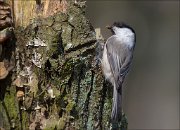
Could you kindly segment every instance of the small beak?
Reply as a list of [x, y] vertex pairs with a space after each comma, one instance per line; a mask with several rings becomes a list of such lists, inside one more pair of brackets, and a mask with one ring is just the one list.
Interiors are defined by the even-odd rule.
[[108, 29], [112, 29], [112, 27], [108, 25], [105, 27]]

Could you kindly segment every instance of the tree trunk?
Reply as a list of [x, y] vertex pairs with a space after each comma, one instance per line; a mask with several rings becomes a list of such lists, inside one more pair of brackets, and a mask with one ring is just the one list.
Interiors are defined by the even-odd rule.
[[[95, 32], [93, 28], [85, 16], [85, 3], [83, 2], [65, 1], [67, 0], [55, 1], [45, 0], [47, 1], [35, 0], [26, 1], [20, 0], [8, 1], [10, 4], [13, 11], [13, 19], [15, 26], [16, 45], [15, 54], [16, 64], [13, 71], [4, 79], [0, 81], [1, 102], [0, 111], [0, 128], [22, 130], [31, 129], [42, 129], [51, 130], [55, 129], [59, 130], [64, 129], [68, 130], [81, 129], [91, 130], [96, 129], [104, 130], [110, 128], [110, 118], [112, 99], [112, 87], [108, 83], [104, 81], [100, 67], [96, 59], [96, 47], [98, 43], [96, 39]], [[127, 125], [125, 118], [123, 118], [121, 128], [126, 130]]]

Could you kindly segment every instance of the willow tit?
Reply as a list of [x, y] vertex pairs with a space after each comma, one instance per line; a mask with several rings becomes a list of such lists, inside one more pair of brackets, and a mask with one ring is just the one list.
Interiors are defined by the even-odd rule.
[[107, 28], [112, 31], [113, 35], [112, 36], [108, 38], [104, 46], [102, 59], [101, 63], [103, 72], [105, 77], [113, 86], [113, 104], [111, 116], [111, 122], [113, 123], [117, 123], [121, 120], [122, 102], [122, 85], [125, 77], [129, 70], [131, 62], [132, 62], [133, 52], [135, 45], [135, 31], [129, 26], [123, 23], [115, 23], [111, 26]]

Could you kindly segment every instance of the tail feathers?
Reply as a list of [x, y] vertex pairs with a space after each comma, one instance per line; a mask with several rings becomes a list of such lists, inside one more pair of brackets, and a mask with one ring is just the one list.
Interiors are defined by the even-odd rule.
[[114, 84], [113, 97], [113, 105], [112, 109], [111, 118], [112, 123], [118, 123], [121, 119], [121, 110], [122, 108], [121, 103], [122, 105], [121, 93], [119, 92], [118, 91], [115, 85]]

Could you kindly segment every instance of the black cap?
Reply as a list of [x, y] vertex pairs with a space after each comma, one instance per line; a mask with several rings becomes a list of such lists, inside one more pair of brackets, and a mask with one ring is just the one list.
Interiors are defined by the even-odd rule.
[[112, 26], [112, 27], [115, 26], [121, 28], [128, 28], [134, 33], [135, 33], [134, 29], [130, 26], [127, 24], [123, 22], [114, 22]]

